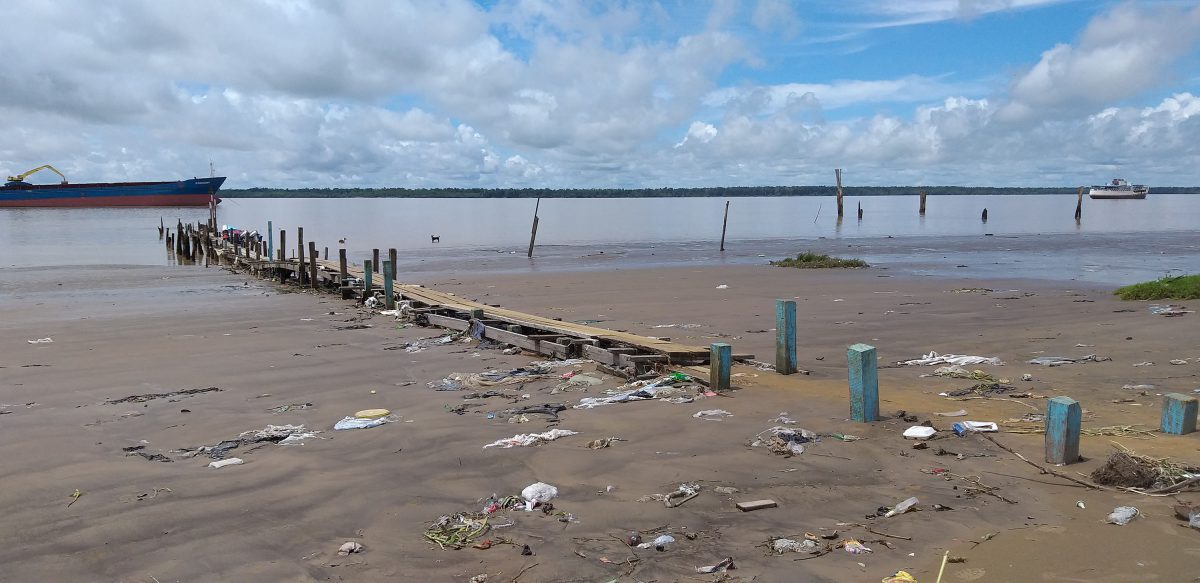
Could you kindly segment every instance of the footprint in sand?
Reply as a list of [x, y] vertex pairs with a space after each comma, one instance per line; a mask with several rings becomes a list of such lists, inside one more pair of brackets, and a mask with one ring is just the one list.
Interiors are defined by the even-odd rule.
[[963, 581], [975, 581], [983, 578], [986, 572], [984, 569], [974, 568], [969, 569], [963, 569], [956, 572], [954, 576]]

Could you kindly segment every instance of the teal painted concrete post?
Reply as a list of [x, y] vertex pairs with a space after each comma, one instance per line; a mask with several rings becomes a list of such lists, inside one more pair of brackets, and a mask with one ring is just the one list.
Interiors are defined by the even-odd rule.
[[1182, 435], [1195, 432], [1197, 427], [1197, 417], [1199, 401], [1195, 398], [1187, 395], [1176, 393], [1164, 394], [1160, 430], [1169, 434]]
[[711, 343], [710, 364], [710, 389], [714, 391], [729, 390], [730, 386], [732, 357], [732, 352], [731, 345], [726, 343]]
[[394, 271], [395, 267], [391, 261], [383, 261], [384, 288], [385, 298], [387, 310], [395, 309], [395, 302], [393, 290]]
[[849, 347], [847, 352], [851, 413], [851, 420], [858, 422], [873, 422], [878, 420], [879, 413], [877, 364], [876, 349], [869, 345], [859, 343]]
[[777, 299], [776, 304], [776, 371], [780, 374], [787, 375], [797, 373], [796, 322], [796, 301]]
[[369, 260], [364, 260], [364, 297], [370, 297], [372, 288], [372, 277], [373, 261], [368, 259]]
[[275, 259], [273, 243], [273, 225], [272, 221], [268, 221], [268, 226], [267, 230], [268, 236], [268, 242], [267, 255], [269, 259], [273, 261]]
[[1048, 400], [1045, 418], [1045, 446], [1046, 462], [1056, 464], [1068, 464], [1077, 462], [1079, 458], [1079, 442], [1080, 438], [1082, 409], [1078, 402], [1068, 397], [1060, 396]]

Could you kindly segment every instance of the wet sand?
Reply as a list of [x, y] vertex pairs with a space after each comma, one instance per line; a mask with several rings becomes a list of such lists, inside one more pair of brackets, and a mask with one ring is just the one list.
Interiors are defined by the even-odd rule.
[[[484, 572], [497, 581], [717, 581], [694, 570], [732, 555], [737, 564], [728, 581], [876, 581], [901, 569], [933, 582], [944, 550], [967, 561], [948, 565], [943, 581], [1190, 581], [1200, 560], [1200, 533], [1181, 527], [1170, 509], [1178, 501], [1200, 503], [1198, 493], [1159, 498], [1085, 490], [1043, 474], [983, 439], [942, 433], [923, 451], [899, 435], [912, 424], [892, 417], [901, 409], [946, 431], [954, 420], [932, 414], [966, 408], [970, 420], [1002, 422], [1044, 408], [1043, 399], [951, 401], [937, 393], [972, 385], [973, 381], [919, 377], [934, 367], [892, 367], [880, 369], [882, 421], [868, 425], [847, 422], [844, 346], [859, 341], [878, 346], [881, 365], [935, 351], [1001, 357], [1008, 365], [980, 368], [1040, 396], [1070, 395], [1084, 404], [1084, 429], [1117, 425], [1157, 426], [1160, 393], [1200, 388], [1197, 313], [1168, 319], [1094, 289], [1041, 282], [901, 278], [883, 270], [815, 271], [735, 266], [523, 275], [443, 276], [418, 283], [508, 308], [702, 345], [720, 340], [772, 361], [775, 298], [797, 299], [800, 365], [813, 374], [787, 377], [739, 366], [731, 394], [683, 404], [650, 401], [564, 411], [555, 425], [534, 414], [527, 423], [507, 423], [506, 408], [595, 397], [624, 381], [581, 367], [605, 382], [584, 392], [549, 393], [561, 380], [551, 377], [511, 388], [512, 399], [470, 400], [426, 387], [451, 373], [516, 368], [535, 359], [454, 343], [412, 354], [395, 348], [440, 331], [408, 327], [326, 295], [279, 293], [271, 284], [213, 269], [144, 267], [6, 271], [0, 314], [0, 484], [0, 581], [465, 581]], [[502, 510], [516, 525], [491, 531], [492, 549], [442, 550], [421, 538], [427, 524], [443, 514], [479, 510], [486, 496], [515, 494], [537, 480], [559, 487], [555, 507], [574, 518]], [[246, 464], [218, 469], [172, 451], [217, 443], [269, 424], [300, 424], [323, 432], [295, 447], [260, 443], [231, 451]], [[1200, 436], [1146, 438], [1083, 437], [1083, 461], [1060, 471], [1089, 473], [1120, 443], [1142, 453], [1200, 463]], [[861, 441], [822, 440], [791, 459], [746, 444], [784, 411], [805, 430], [863, 436]], [[771, 556], [762, 546], [770, 537], [834, 531], [875, 549], [869, 555]], [[554, 427], [581, 432], [538, 447], [484, 450], [486, 442]], [[375, 428], [333, 433], [332, 424], [359, 409], [388, 407], [399, 421]], [[677, 539], [665, 552], [627, 548], [618, 541], [632, 530], [668, 532]], [[701, 495], [678, 508], [638, 500], [685, 483], [701, 483]], [[999, 433], [995, 438], [1036, 461], [1042, 460], [1042, 436]], [[1022, 364], [1035, 356], [1080, 356], [1093, 353], [1113, 360], [1048, 368]], [[866, 516], [913, 495], [922, 511], [868, 521]], [[1144, 515], [1125, 527], [1104, 524], [1105, 516], [1118, 505], [1136, 505]], [[108, 405], [122, 397], [211, 387], [221, 391]], [[126, 455], [122, 448], [139, 446], [174, 460], [168, 464]], [[779, 508], [740, 513], [734, 502], [768, 498]], [[1017, 504], [987, 494], [967, 495], [971, 476]], [[695, 419], [696, 411], [720, 408], [734, 414], [720, 422]], [[353, 539], [366, 552], [339, 558], [337, 546]], [[614, 436], [624, 439], [603, 450], [586, 449], [587, 441]], [[312, 402], [311, 407], [274, 414], [271, 407]], [[449, 408], [476, 401], [486, 404], [455, 415]], [[1146, 394], [1120, 388], [1126, 384], [1155, 384]], [[966, 480], [928, 474], [938, 467]], [[717, 494], [716, 486], [736, 487], [735, 495]]]

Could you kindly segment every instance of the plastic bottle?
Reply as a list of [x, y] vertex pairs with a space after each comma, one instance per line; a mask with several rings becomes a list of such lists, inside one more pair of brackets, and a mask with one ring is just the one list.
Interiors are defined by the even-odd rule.
[[905, 513], [915, 507], [918, 502], [917, 497], [911, 497], [898, 504], [890, 511], [883, 516], [886, 518]]

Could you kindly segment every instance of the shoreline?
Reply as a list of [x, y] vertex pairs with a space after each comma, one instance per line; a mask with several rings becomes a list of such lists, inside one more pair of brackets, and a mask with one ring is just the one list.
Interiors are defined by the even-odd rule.
[[[585, 367], [580, 372], [603, 380], [599, 388], [550, 394], [561, 380], [538, 379], [455, 415], [447, 408], [479, 401], [424, 386], [451, 373], [513, 368], [537, 359], [457, 343], [413, 353], [393, 349], [441, 331], [407, 327], [328, 295], [284, 288], [242, 274], [180, 266], [105, 270], [25, 270], [7, 282], [0, 317], [4, 339], [0, 456], [4, 456], [2, 580], [98, 578], [139, 581], [394, 579], [464, 581], [482, 572], [505, 581], [527, 568], [520, 581], [611, 580], [631, 567], [635, 578], [715, 580], [693, 570], [732, 555], [739, 568], [728, 575], [759, 580], [872, 581], [902, 569], [932, 581], [944, 549], [968, 561], [947, 567], [949, 580], [1023, 581], [1047, 574], [1115, 581], [1132, 576], [1175, 580], [1186, 576], [1196, 533], [1174, 526], [1169, 499], [1091, 492], [1058, 485], [982, 439], [941, 437], [919, 452], [898, 435], [911, 424], [891, 417], [901, 408], [946, 430], [951, 420], [932, 413], [965, 407], [973, 419], [1002, 421], [1032, 411], [1026, 404], [1003, 401], [951, 401], [936, 394], [971, 381], [920, 377], [933, 367], [891, 367], [891, 362], [933, 351], [1002, 356], [1005, 367], [977, 367], [1007, 378], [1034, 373], [1034, 382], [1014, 382], [1022, 391], [1075, 396], [1089, 412], [1085, 429], [1117, 424], [1156, 425], [1158, 393], [1200, 387], [1196, 355], [1175, 352], [1200, 340], [1193, 314], [1165, 319], [1101, 290], [1075, 284], [885, 277], [867, 270], [837, 272], [746, 266], [430, 277], [425, 286], [477, 300], [567, 321], [603, 319], [598, 326], [699, 344], [724, 341], [767, 362], [773, 353], [774, 299], [797, 297], [800, 365], [813, 374], [787, 376], [738, 367], [732, 395], [679, 404], [651, 401], [563, 411], [558, 425], [533, 414], [526, 424], [486, 419], [486, 411], [600, 395], [623, 382]], [[427, 523], [442, 514], [475, 509], [481, 497], [515, 492], [539, 480], [559, 487], [555, 506], [576, 520], [508, 510], [516, 526], [490, 533], [533, 547], [534, 557], [522, 557], [513, 546], [443, 551], [420, 538]], [[294, 422], [323, 432], [302, 445], [234, 449], [247, 464], [214, 470], [171, 451], [237, 437], [240, 432]], [[879, 348], [882, 421], [865, 425], [846, 422], [845, 345], [861, 340]], [[798, 562], [757, 549], [768, 537], [838, 530], [874, 548], [870, 555], [832, 554]], [[809, 431], [863, 435], [865, 440], [845, 443], [827, 438], [789, 459], [745, 445], [783, 411]], [[1118, 441], [1141, 453], [1197, 462], [1197, 435], [1144, 440], [1085, 435], [1080, 449], [1088, 460], [1063, 471], [1091, 472]], [[609, 536], [666, 526], [678, 543], [666, 552], [622, 548]], [[388, 407], [401, 419], [377, 428], [333, 433], [332, 423], [358, 409]], [[482, 450], [492, 440], [555, 427], [582, 432], [538, 447]], [[697, 480], [702, 496], [675, 510], [637, 499]], [[964, 497], [964, 483], [924, 473], [937, 467], [978, 478], [1018, 505], [985, 495]], [[1079, 356], [1087, 350], [1114, 360], [1046, 369], [1023, 364], [1035, 354]], [[212, 386], [217, 392], [114, 406], [108, 399]], [[869, 522], [863, 515], [918, 495], [923, 511]], [[1123, 528], [1102, 523], [1103, 516], [1122, 503], [1138, 506], [1144, 516]], [[1036, 461], [1042, 437], [1001, 433], [997, 438]], [[734, 501], [776, 499], [778, 508], [741, 514]], [[121, 452], [138, 445], [176, 460], [161, 464]], [[720, 422], [695, 419], [692, 414], [717, 407], [734, 413]], [[366, 545], [366, 552], [339, 558], [334, 551], [348, 539]], [[1161, 385], [1145, 396], [1119, 387], [1140, 380]], [[626, 439], [600, 451], [583, 447], [590, 440], [612, 436]], [[865, 523], [907, 542], [838, 523]], [[270, 407], [309, 402], [314, 406], [275, 414]], [[716, 486], [736, 487], [737, 495], [716, 494]], [[1200, 495], [1184, 493], [1175, 498], [1200, 504]], [[939, 447], [966, 456], [936, 456]], [[45, 335], [53, 344], [26, 344]], [[84, 494], [68, 508], [75, 487]], [[955, 509], [934, 513], [935, 502]]]

